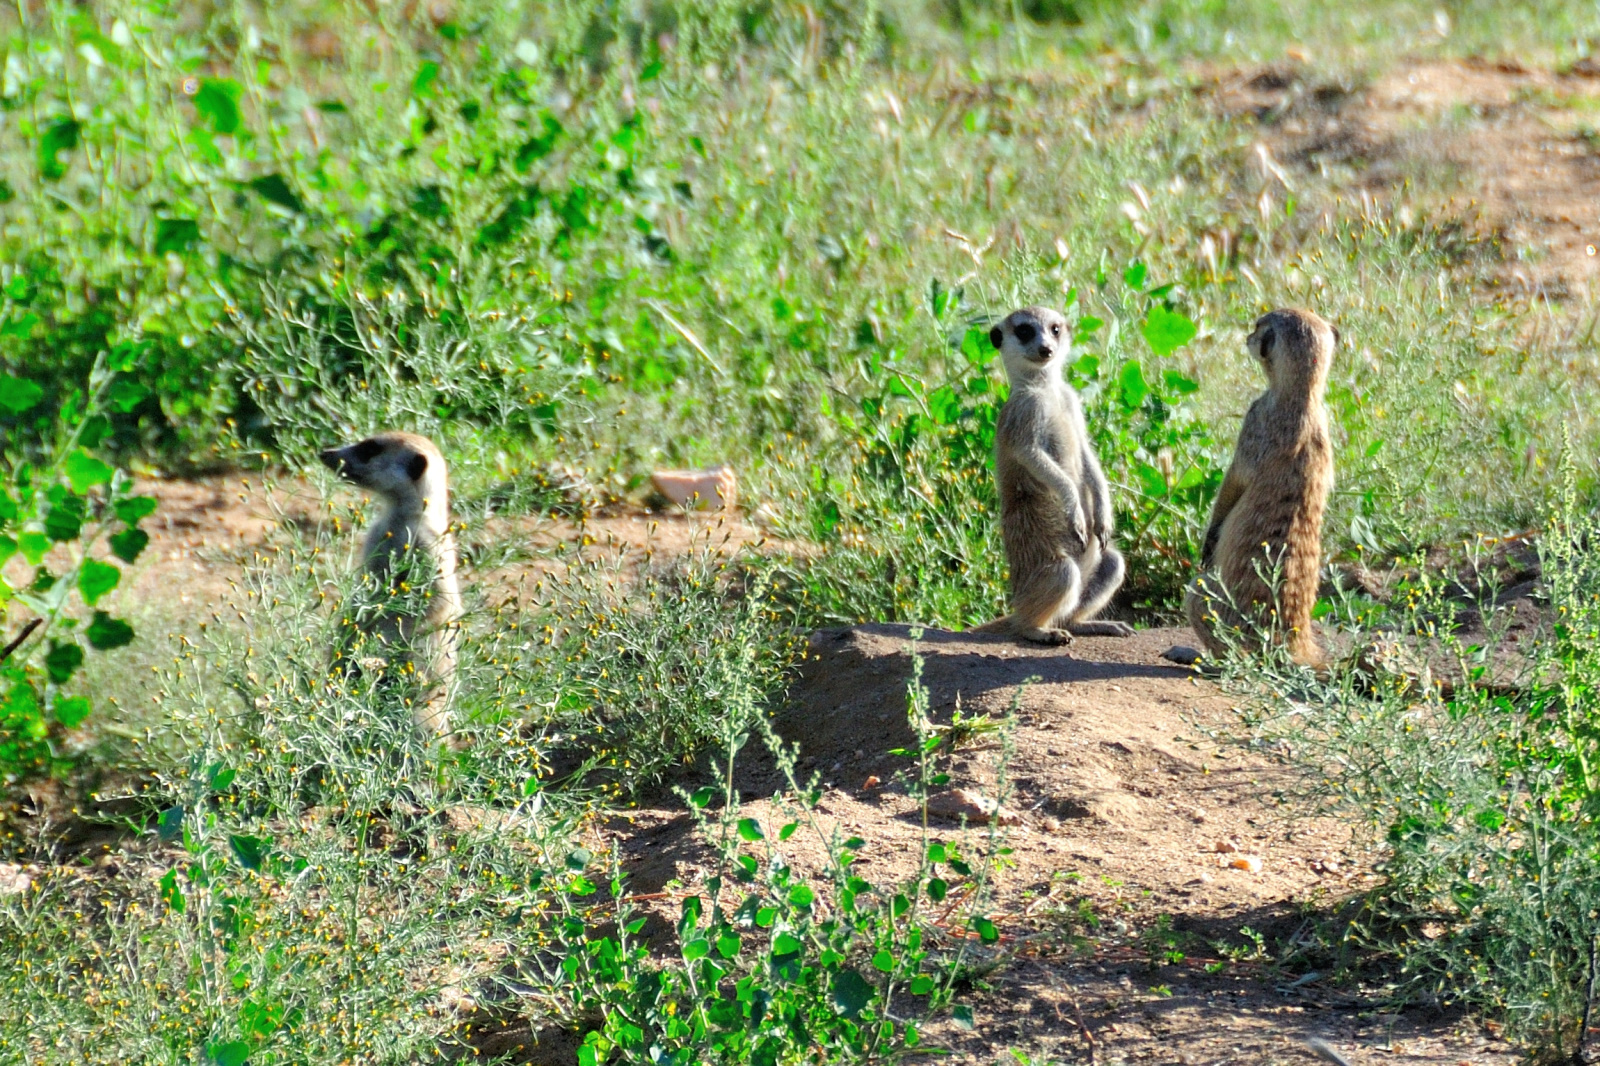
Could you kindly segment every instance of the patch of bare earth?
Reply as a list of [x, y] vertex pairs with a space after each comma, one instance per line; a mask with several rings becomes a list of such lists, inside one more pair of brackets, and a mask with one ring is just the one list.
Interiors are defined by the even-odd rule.
[[[987, 977], [963, 997], [977, 1008], [976, 1031], [939, 1027], [929, 1037], [953, 1049], [957, 1062], [993, 1062], [1014, 1048], [1043, 1061], [1203, 1063], [1312, 1061], [1303, 1041], [1319, 1037], [1354, 1061], [1509, 1063], [1512, 1050], [1458, 1019], [1379, 1011], [1360, 989], [1329, 986], [1319, 975], [1279, 976], [1260, 960], [1226, 960], [1222, 948], [1242, 944], [1245, 925], [1282, 945], [1303, 931], [1311, 911], [1370, 886], [1372, 854], [1354, 843], [1347, 826], [1298, 812], [1276, 797], [1292, 783], [1274, 759], [1217, 740], [1238, 732], [1238, 718], [1216, 688], [1159, 659], [1162, 649], [1194, 640], [1186, 630], [1144, 630], [1131, 639], [1080, 638], [1066, 651], [1011, 644], [1002, 638], [928, 630], [915, 642], [908, 626], [869, 625], [816, 632], [803, 673], [776, 725], [799, 749], [801, 771], [821, 783], [820, 828], [865, 839], [856, 873], [880, 887], [911, 876], [924, 843], [921, 811], [898, 776], [909, 762], [886, 753], [915, 743], [906, 715], [906, 691], [919, 655], [935, 723], [948, 724], [958, 703], [964, 716], [1012, 717], [1008, 739], [983, 733], [946, 763], [952, 786], [1001, 799], [1018, 823], [1001, 830], [1010, 853], [996, 872], [992, 915], [1003, 935], [997, 949], [971, 945]], [[652, 929], [665, 936], [683, 895], [700, 891], [712, 859], [681, 808], [667, 803], [615, 816], [608, 828], [633, 891], [655, 908]], [[791, 816], [768, 798], [784, 784], [771, 762], [750, 757], [736, 780], [748, 814], [764, 821], [769, 838]], [[989, 827], [935, 817], [930, 834], [979, 854]], [[828, 859], [819, 838], [803, 829], [783, 845], [786, 861], [820, 872]], [[1140, 936], [1167, 921], [1184, 958], [1168, 962]], [[946, 935], [961, 936], [959, 921], [946, 917]], [[1086, 906], [1099, 924], [1084, 924]]]
[[1600, 145], [1595, 133], [1600, 113], [1600, 68], [1560, 73], [1503, 62], [1441, 60], [1404, 62], [1362, 87], [1353, 88], [1321, 78], [1307, 65], [1286, 65], [1220, 74], [1214, 84], [1216, 100], [1227, 114], [1255, 117], [1273, 154], [1285, 162], [1326, 174], [1343, 167], [1356, 189], [1376, 194], [1411, 179], [1458, 199], [1454, 210], [1484, 236], [1500, 240], [1506, 255], [1498, 279], [1527, 293], [1560, 297], [1592, 292], [1600, 270]]

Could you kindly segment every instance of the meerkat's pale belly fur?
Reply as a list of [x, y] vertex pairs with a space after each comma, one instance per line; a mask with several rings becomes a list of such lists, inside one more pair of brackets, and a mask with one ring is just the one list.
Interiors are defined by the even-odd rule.
[[458, 634], [456, 624], [463, 613], [457, 577], [457, 555], [454, 540], [446, 522], [436, 522], [437, 530], [426, 521], [413, 525], [408, 523], [396, 528], [381, 524], [369, 531], [364, 548], [365, 563], [379, 590], [390, 596], [409, 595], [398, 586], [402, 580], [410, 584], [412, 576], [427, 584], [425, 611], [385, 610], [369, 632], [391, 646], [412, 649], [411, 663], [425, 689], [417, 705], [417, 721], [431, 733], [444, 733], [448, 728], [447, 707], [456, 667]]

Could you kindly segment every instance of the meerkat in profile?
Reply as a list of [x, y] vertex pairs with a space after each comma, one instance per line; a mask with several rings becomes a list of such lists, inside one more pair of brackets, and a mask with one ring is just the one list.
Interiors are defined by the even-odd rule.
[[1091, 621], [1121, 585], [1125, 570], [1123, 559], [1112, 545], [1113, 513], [1108, 484], [1089, 441], [1079, 398], [1063, 377], [1063, 366], [1070, 349], [1071, 333], [1062, 315], [1045, 307], [1016, 310], [990, 331], [991, 344], [999, 350], [1011, 387], [996, 427], [995, 458], [1003, 540], [1011, 574], [1011, 614], [976, 628], [976, 632], [1005, 633], [1036, 643], [1067, 644], [1074, 635], [1132, 636], [1133, 628], [1120, 621]]
[[[1317, 314], [1301, 309], [1279, 309], [1260, 317], [1247, 341], [1248, 350], [1265, 368], [1270, 386], [1247, 410], [1231, 465], [1220, 488], [1202, 546], [1201, 575], [1185, 598], [1188, 620], [1213, 656], [1227, 650], [1216, 628], [1269, 628], [1297, 662], [1319, 668], [1327, 664], [1310, 625], [1319, 585], [1322, 521], [1334, 474], [1328, 420], [1323, 400], [1332, 358], [1339, 342], [1338, 332]], [[1276, 591], [1268, 579], [1277, 577]]]
[[[425, 437], [401, 432], [384, 432], [344, 447], [325, 450], [319, 455], [324, 464], [347, 480], [379, 496], [385, 505], [380, 517], [365, 533], [361, 564], [391, 601], [370, 621], [361, 624], [363, 630], [383, 642], [408, 650], [423, 693], [416, 705], [417, 723], [428, 733], [439, 736], [448, 732], [447, 704], [456, 666], [457, 621], [462, 611], [456, 573], [457, 555], [450, 527], [446, 464], [438, 448]], [[423, 596], [424, 604], [414, 608], [406, 603], [414, 595]]]

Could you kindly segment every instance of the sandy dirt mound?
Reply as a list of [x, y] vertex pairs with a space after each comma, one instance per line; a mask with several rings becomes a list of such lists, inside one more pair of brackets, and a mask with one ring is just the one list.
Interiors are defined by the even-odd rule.
[[1528, 292], [1560, 297], [1591, 290], [1600, 272], [1600, 147], [1591, 118], [1600, 98], [1600, 68], [1557, 73], [1517, 65], [1470, 61], [1406, 62], [1359, 88], [1331, 81], [1305, 65], [1280, 65], [1252, 71], [1227, 71], [1213, 85], [1219, 105], [1232, 116], [1255, 116], [1275, 157], [1308, 170], [1348, 169], [1357, 189], [1378, 193], [1416, 176], [1450, 194], [1465, 219], [1508, 244], [1501, 279]]
[[[927, 630], [914, 642], [911, 626], [866, 625], [816, 632], [802, 677], [775, 724], [799, 749], [801, 771], [822, 784], [821, 823], [864, 838], [860, 875], [882, 886], [909, 875], [921, 846], [921, 811], [896, 776], [908, 761], [886, 753], [914, 742], [906, 714], [906, 691], [919, 655], [934, 722], [948, 725], [959, 702], [963, 715], [1014, 716], [1008, 739], [982, 733], [947, 761], [952, 786], [1001, 799], [1019, 823], [1004, 830], [1011, 853], [1000, 873], [993, 917], [1003, 932], [1000, 966], [974, 996], [980, 1027], [936, 1033], [965, 1062], [992, 1062], [1010, 1047], [1062, 1061], [1246, 1062], [1312, 1060], [1299, 1042], [1318, 1036], [1358, 1062], [1381, 1050], [1384, 1062], [1509, 1062], [1510, 1049], [1452, 1022], [1404, 1015], [1374, 1018], [1371, 1004], [1348, 988], [1329, 989], [1318, 976], [1277, 978], [1262, 963], [1232, 962], [1213, 975], [1220, 943], [1238, 943], [1240, 926], [1288, 939], [1306, 918], [1304, 907], [1346, 897], [1371, 882], [1372, 855], [1353, 842], [1348, 829], [1328, 820], [1297, 817], [1275, 795], [1291, 783], [1274, 759], [1216, 739], [1240, 732], [1229, 701], [1210, 685], [1158, 657], [1172, 643], [1194, 643], [1187, 630], [1145, 630], [1131, 639], [1081, 638], [1064, 651], [1012, 644], [1003, 638]], [[711, 860], [680, 807], [666, 802], [616, 818], [610, 826], [633, 892], [654, 898], [656, 931], [665, 932], [683, 894], [698, 891]], [[767, 798], [782, 784], [771, 763], [752, 758], [737, 781], [746, 811], [774, 829], [788, 818]], [[1187, 946], [1181, 963], [1154, 964], [1138, 935], [1166, 920]], [[826, 855], [817, 839], [798, 832], [784, 857], [799, 867], [820, 870]], [[977, 849], [983, 832], [942, 817], [931, 822], [935, 837]], [[1099, 917], [1088, 946], [1072, 941], [1073, 922], [1086, 906]], [[1259, 872], [1227, 865], [1235, 860], [1259, 859]]]

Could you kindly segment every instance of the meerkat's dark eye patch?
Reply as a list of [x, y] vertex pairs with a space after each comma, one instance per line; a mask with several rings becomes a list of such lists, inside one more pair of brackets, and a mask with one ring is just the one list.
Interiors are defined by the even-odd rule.
[[1014, 329], [1014, 333], [1018, 341], [1024, 345], [1032, 343], [1037, 335], [1037, 329], [1030, 323], [1023, 322], [1017, 325]]
[[408, 476], [414, 481], [418, 480], [427, 472], [428, 460], [426, 455], [416, 452], [407, 462], [406, 467]]
[[989, 333], [989, 338], [992, 346], [996, 349], [1000, 349], [1003, 343], [1004, 333], [1000, 326], [994, 326]]
[[1058, 322], [1051, 325], [1051, 333], [1055, 336], [1059, 336], [1061, 332], [1061, 326]]
[[352, 449], [352, 456], [356, 461], [364, 463], [370, 462], [383, 450], [383, 446], [375, 441], [368, 439], [360, 442]]
[[1262, 331], [1261, 337], [1259, 343], [1260, 355], [1262, 359], [1266, 359], [1270, 358], [1275, 338], [1275, 334], [1272, 329], [1268, 328]]

